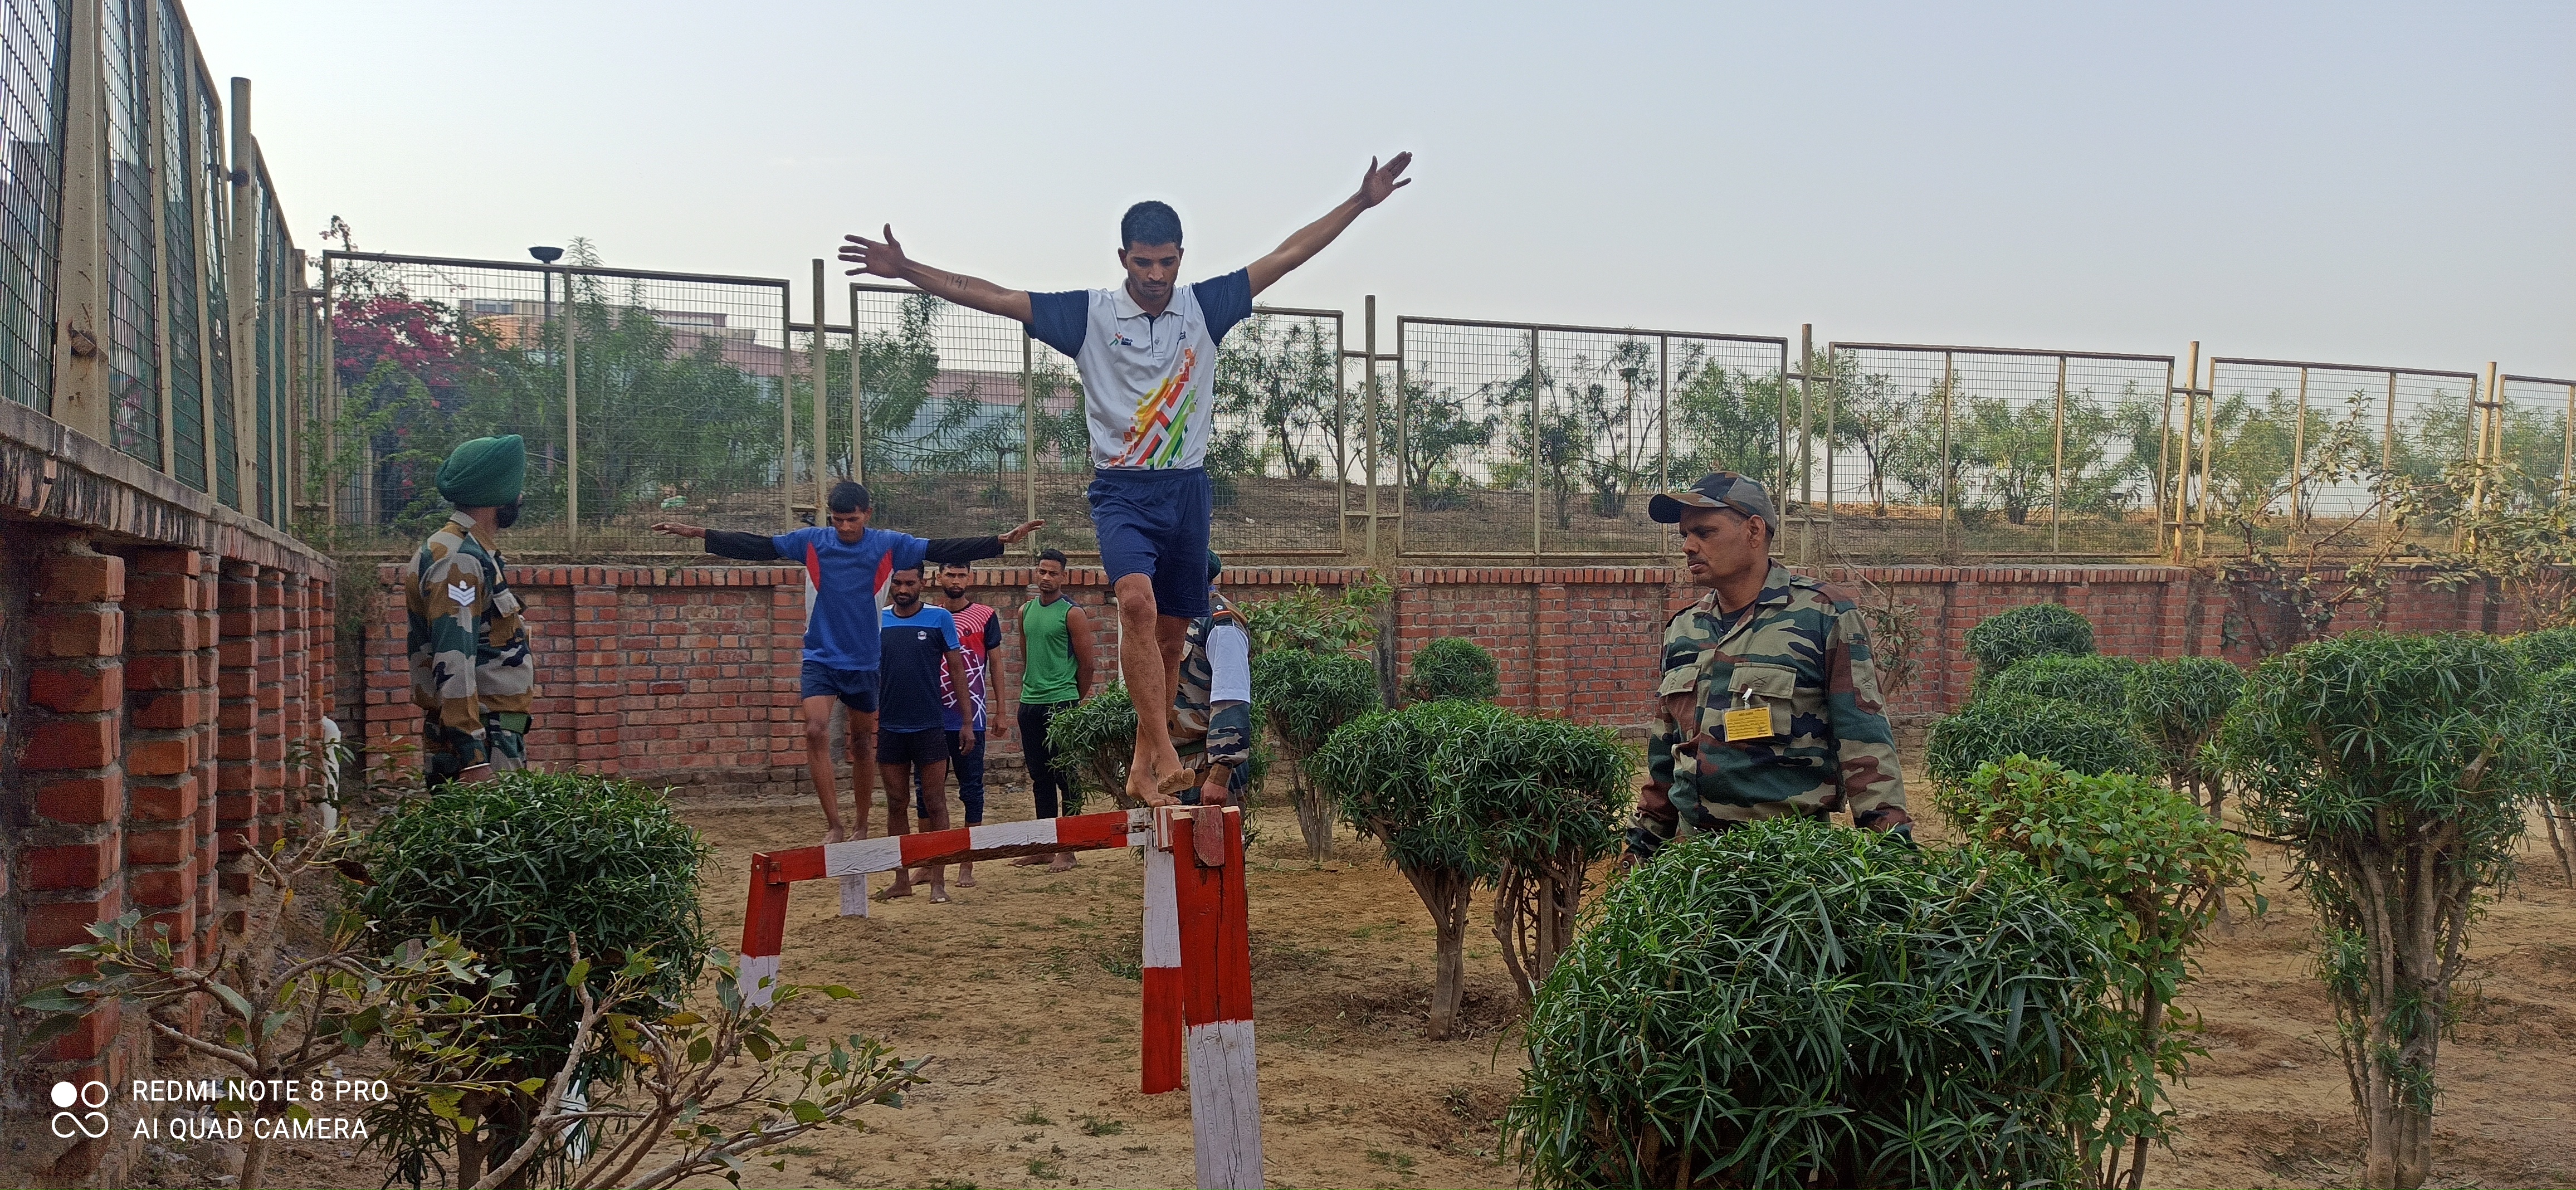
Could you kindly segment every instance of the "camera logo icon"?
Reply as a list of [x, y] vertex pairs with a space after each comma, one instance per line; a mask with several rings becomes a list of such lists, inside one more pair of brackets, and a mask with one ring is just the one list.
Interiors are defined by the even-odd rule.
[[[109, 1121], [102, 1109], [109, 1097], [109, 1088], [104, 1082], [92, 1081], [76, 1085], [68, 1081], [58, 1081], [51, 1089], [51, 1101], [59, 1109], [52, 1118], [51, 1129], [55, 1137], [67, 1139], [78, 1137], [101, 1138], [108, 1132]], [[84, 1113], [75, 1113], [76, 1106], [94, 1109]]]

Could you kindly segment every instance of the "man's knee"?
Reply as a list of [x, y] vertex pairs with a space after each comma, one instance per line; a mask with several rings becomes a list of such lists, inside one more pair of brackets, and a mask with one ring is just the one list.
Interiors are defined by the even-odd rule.
[[827, 723], [810, 719], [805, 723], [804, 736], [808, 748], [824, 747], [828, 745], [829, 731]]
[[1123, 576], [1112, 587], [1117, 601], [1119, 616], [1122, 624], [1150, 630], [1158, 614], [1150, 577], [1139, 574]]

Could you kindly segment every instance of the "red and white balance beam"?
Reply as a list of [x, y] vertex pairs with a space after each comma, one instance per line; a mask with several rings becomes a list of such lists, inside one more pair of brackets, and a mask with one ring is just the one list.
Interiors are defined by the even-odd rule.
[[[779, 973], [788, 888], [797, 881], [840, 877], [841, 915], [867, 915], [866, 874], [909, 867], [1131, 846], [1144, 848], [1142, 1090], [1150, 1095], [1182, 1087], [1184, 1064], [1190, 1089], [1198, 1180], [1201, 1187], [1263, 1187], [1240, 810], [1233, 807], [1165, 807], [882, 837], [754, 855], [738, 979], [750, 1003], [768, 1004]], [[1203, 836], [1196, 829], [1200, 815], [1220, 815]]]

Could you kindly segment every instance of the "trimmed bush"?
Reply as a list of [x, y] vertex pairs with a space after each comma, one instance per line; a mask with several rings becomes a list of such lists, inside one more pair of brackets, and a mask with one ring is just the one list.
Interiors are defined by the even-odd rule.
[[1979, 698], [1957, 712], [1934, 722], [1926, 749], [1927, 768], [1936, 782], [1967, 782], [1983, 764], [2001, 762], [2018, 754], [2053, 761], [2070, 770], [2090, 774], [2118, 771], [2149, 773], [2157, 771], [2154, 756], [2124, 718], [2105, 715], [2073, 702], [2018, 695]]
[[2519, 634], [2504, 638], [2504, 644], [2536, 676], [2576, 663], [2576, 627], [2561, 627]]
[[2018, 661], [2037, 656], [2089, 656], [2095, 653], [2094, 630], [2088, 619], [2057, 603], [2040, 603], [2009, 609], [1981, 621], [1967, 630], [1964, 642], [1975, 663], [1975, 680], [1979, 685]]
[[1047, 735], [1056, 768], [1075, 777], [1074, 791], [1069, 791], [1062, 812], [1068, 815], [1083, 813], [1082, 791], [1104, 789], [1119, 808], [1132, 808], [1126, 793], [1126, 779], [1138, 731], [1136, 713], [1122, 682], [1112, 680], [1093, 696], [1052, 717]]
[[2101, 936], [2111, 963], [2111, 1006], [2124, 1055], [2087, 1113], [2072, 1117], [2088, 1186], [2108, 1190], [2141, 1178], [2150, 1141], [2169, 1139], [2174, 1117], [2165, 1087], [2185, 1075], [2193, 1027], [2167, 1012], [2177, 992], [2193, 981], [2190, 953], [2218, 912], [2229, 886], [2250, 881], [2245, 845], [2185, 794], [2128, 772], [2093, 776], [2067, 771], [2051, 762], [2019, 757], [1983, 766], [1965, 783], [1935, 785], [1935, 803], [1965, 837], [2020, 854], [2072, 892], [2090, 898], [2109, 929]]
[[1491, 653], [1467, 638], [1443, 637], [1428, 641], [1410, 659], [1410, 670], [1399, 692], [1407, 704], [1444, 699], [1490, 701], [1499, 694], [1498, 666]]
[[2011, 664], [1979, 688], [1977, 698], [2019, 695], [2068, 701], [2111, 719], [2126, 718], [2129, 678], [2139, 665], [2126, 658], [2099, 656], [2067, 656], [2055, 654], [2026, 658]]
[[[362, 840], [356, 853], [374, 884], [355, 890], [356, 907], [387, 938], [426, 937], [443, 930], [483, 957], [485, 967], [512, 973], [514, 984], [496, 995], [495, 1008], [525, 1015], [492, 1017], [483, 1052], [507, 1059], [497, 1083], [550, 1074], [564, 1063], [582, 1013], [570, 976], [576, 939], [586, 967], [615, 968], [649, 954], [652, 974], [631, 984], [632, 999], [616, 1010], [656, 1017], [695, 984], [711, 941], [700, 912], [700, 866], [710, 851], [694, 830], [679, 821], [660, 791], [617, 778], [529, 770], [503, 773], [486, 782], [450, 785], [399, 807]], [[508, 1152], [540, 1105], [525, 1091], [503, 1090], [482, 1110], [494, 1151]], [[617, 1051], [607, 1049], [584, 1077], [617, 1076]]]
[[1310, 757], [1340, 725], [1382, 706], [1377, 671], [1367, 661], [1342, 653], [1319, 653], [1294, 647], [1260, 653], [1253, 658], [1251, 679], [1254, 697], [1287, 754], [1295, 811], [1310, 860], [1319, 861], [1333, 856], [1333, 807], [1319, 785], [1305, 772]]
[[2159, 771], [2178, 789], [2188, 789], [2213, 817], [2219, 816], [2225, 788], [2204, 758], [2206, 745], [2214, 738], [2227, 710], [2243, 695], [2244, 672], [2221, 657], [2180, 657], [2143, 662], [2128, 676], [2128, 720], [2153, 751]]
[[2306, 890], [2320, 917], [2322, 974], [2336, 1011], [2340, 1050], [2368, 1139], [2361, 1184], [2373, 1187], [2419, 1187], [2427, 1176], [2439, 1041], [2450, 1017], [2450, 995], [2466, 961], [2466, 933], [2494, 885], [2508, 875], [2538, 771], [2560, 758], [2535, 745], [2532, 674], [2505, 643], [2481, 634], [2357, 632], [2306, 644], [2258, 665], [2223, 725], [2216, 748], [2257, 830], [2291, 841], [2296, 883]]
[[2081, 1175], [2068, 1123], [2107, 1071], [2067, 1063], [2111, 1060], [2115, 1035], [2101, 1007], [2104, 961], [2089, 911], [2019, 857], [1981, 847], [1921, 850], [1895, 837], [1788, 817], [1678, 842], [1609, 890], [1594, 918], [1540, 990], [1526, 1032], [1532, 1061], [1504, 1121], [1506, 1140], [1535, 1186], [1983, 1186], [2068, 1183]]

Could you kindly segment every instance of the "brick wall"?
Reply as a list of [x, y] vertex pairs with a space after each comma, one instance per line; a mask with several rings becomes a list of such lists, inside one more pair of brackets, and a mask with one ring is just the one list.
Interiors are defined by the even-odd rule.
[[[540, 683], [531, 761], [727, 792], [808, 792], [796, 688], [803, 617], [802, 571], [793, 567], [708, 565], [689, 567], [511, 567], [507, 578], [525, 604]], [[1604, 567], [1398, 568], [1392, 617], [1399, 665], [1435, 636], [1467, 635], [1498, 657], [1502, 705], [1629, 727], [1645, 721], [1661, 624], [1698, 595], [1666, 568]], [[1874, 582], [1914, 609], [1917, 675], [1890, 700], [1899, 719], [1941, 714], [1963, 702], [1972, 676], [1963, 636], [1977, 620], [2010, 607], [2052, 599], [2093, 619], [2101, 652], [2136, 657], [2211, 654], [2252, 661], [2257, 637], [2246, 624], [2264, 608], [2190, 570], [2161, 566], [1867, 568], [1826, 577]], [[409, 701], [401, 606], [388, 566], [366, 639], [366, 737], [417, 739], [419, 714]], [[2370, 624], [2409, 629], [2511, 627], [2484, 591], [2435, 592], [2413, 574], [2398, 575], [2383, 613], [2342, 616], [2337, 631]], [[1015, 705], [1021, 674], [1015, 610], [1032, 595], [1029, 569], [986, 564], [971, 596], [1004, 612], [1005, 635], [995, 674], [1005, 705]], [[1329, 589], [1366, 578], [1362, 569], [1251, 567], [1226, 573], [1229, 597], [1251, 603], [1309, 584]], [[1066, 588], [1086, 613], [1103, 676], [1116, 672], [1116, 618], [1099, 571], [1078, 567]], [[991, 754], [1008, 764], [1020, 749], [1007, 716], [996, 723]]]
[[[223, 858], [272, 839], [302, 808], [302, 774], [287, 765], [290, 744], [316, 735], [333, 662], [331, 566], [314, 551], [21, 406], [0, 401], [0, 999], [70, 976], [57, 948], [90, 940], [84, 927], [134, 910], [165, 927], [184, 961], [212, 950], [249, 881]], [[137, 1020], [107, 1006], [30, 1052], [20, 1040], [36, 1021], [14, 1015], [0, 1021], [0, 1065], [8, 1119], [33, 1120], [54, 1080], [119, 1082], [159, 1060]], [[0, 1160], [0, 1182], [112, 1180], [130, 1146], [124, 1136], [73, 1144], [30, 1126]]]

